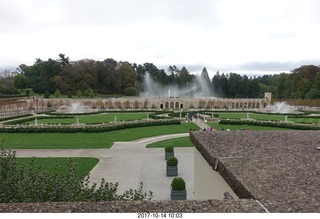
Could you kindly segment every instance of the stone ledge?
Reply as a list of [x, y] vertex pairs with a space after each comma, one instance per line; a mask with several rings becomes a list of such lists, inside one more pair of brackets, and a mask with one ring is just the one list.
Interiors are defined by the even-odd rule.
[[139, 201], [117, 202], [57, 202], [35, 203], [16, 203], [0, 204], [0, 212], [3, 213], [122, 213], [153, 212], [158, 212], [169, 213], [173, 212], [192, 213], [253, 213], [251, 212], [260, 213], [264, 212], [263, 208], [254, 200], [205, 200], [201, 201], [197, 200], [192, 200], [188, 201]]

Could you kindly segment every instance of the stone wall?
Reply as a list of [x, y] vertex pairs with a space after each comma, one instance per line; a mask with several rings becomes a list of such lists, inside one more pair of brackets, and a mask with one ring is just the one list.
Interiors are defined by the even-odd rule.
[[159, 110], [163, 109], [172, 110], [182, 110], [215, 109], [240, 109], [238, 110], [247, 109], [262, 109], [271, 103], [271, 98], [251, 99], [232, 99], [209, 97], [211, 98], [187, 98], [177, 97], [157, 98], [135, 97], [107, 98], [76, 99], [61, 98], [45, 99], [43, 98], [29, 97], [27, 98], [22, 98], [9, 101], [0, 100], [0, 113], [16, 112], [21, 111], [31, 111], [33, 110], [38, 111], [50, 109], [58, 109], [63, 106], [69, 106], [73, 103], [78, 102], [86, 106], [91, 109], [98, 110], [111, 109], [109, 110], [120, 109], [150, 109]]

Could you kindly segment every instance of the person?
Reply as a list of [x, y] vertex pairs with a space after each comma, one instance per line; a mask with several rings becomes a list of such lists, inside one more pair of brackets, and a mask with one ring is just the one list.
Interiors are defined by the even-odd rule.
[[210, 127], [210, 131], [213, 131], [213, 127]]

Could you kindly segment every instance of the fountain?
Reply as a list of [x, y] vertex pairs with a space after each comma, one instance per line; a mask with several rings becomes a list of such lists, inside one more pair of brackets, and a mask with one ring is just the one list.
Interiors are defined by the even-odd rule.
[[288, 116], [286, 114], [285, 119], [286, 124], [288, 121]]
[[275, 113], [287, 114], [288, 113], [293, 113], [295, 108], [294, 107], [289, 105], [285, 102], [276, 102], [272, 105], [268, 105], [266, 108], [267, 113], [268, 112]]
[[35, 118], [35, 123], [34, 123], [36, 127], [38, 125], [37, 118]]
[[117, 117], [115, 116], [114, 122], [117, 123]]
[[145, 72], [143, 83], [144, 91], [141, 95], [141, 96], [146, 97], [209, 97], [213, 96], [209, 85], [203, 78], [199, 76], [195, 76], [195, 79], [191, 82], [187, 83], [185, 87], [172, 86], [168, 85], [162, 85], [157, 83], [153, 80], [148, 72]]
[[57, 112], [70, 113], [83, 113], [87, 112], [92, 111], [88, 106], [86, 106], [79, 102], [74, 102], [69, 106], [64, 105], [58, 108]]
[[79, 118], [76, 118], [76, 125], [79, 125]]
[[250, 120], [249, 113], [247, 113], [247, 120]]

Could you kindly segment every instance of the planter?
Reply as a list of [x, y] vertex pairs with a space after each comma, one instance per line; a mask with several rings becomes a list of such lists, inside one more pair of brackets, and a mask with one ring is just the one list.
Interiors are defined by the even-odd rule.
[[170, 146], [166, 146], [164, 150], [165, 150], [165, 160], [166, 160], [170, 157], [174, 157], [174, 147]]
[[173, 190], [171, 187], [171, 200], [186, 200], [187, 196], [187, 194], [186, 190]]
[[167, 166], [166, 171], [166, 175], [169, 176], [178, 176], [178, 166]]
[[174, 152], [165, 152], [165, 160], [166, 160], [170, 157], [174, 157]]

